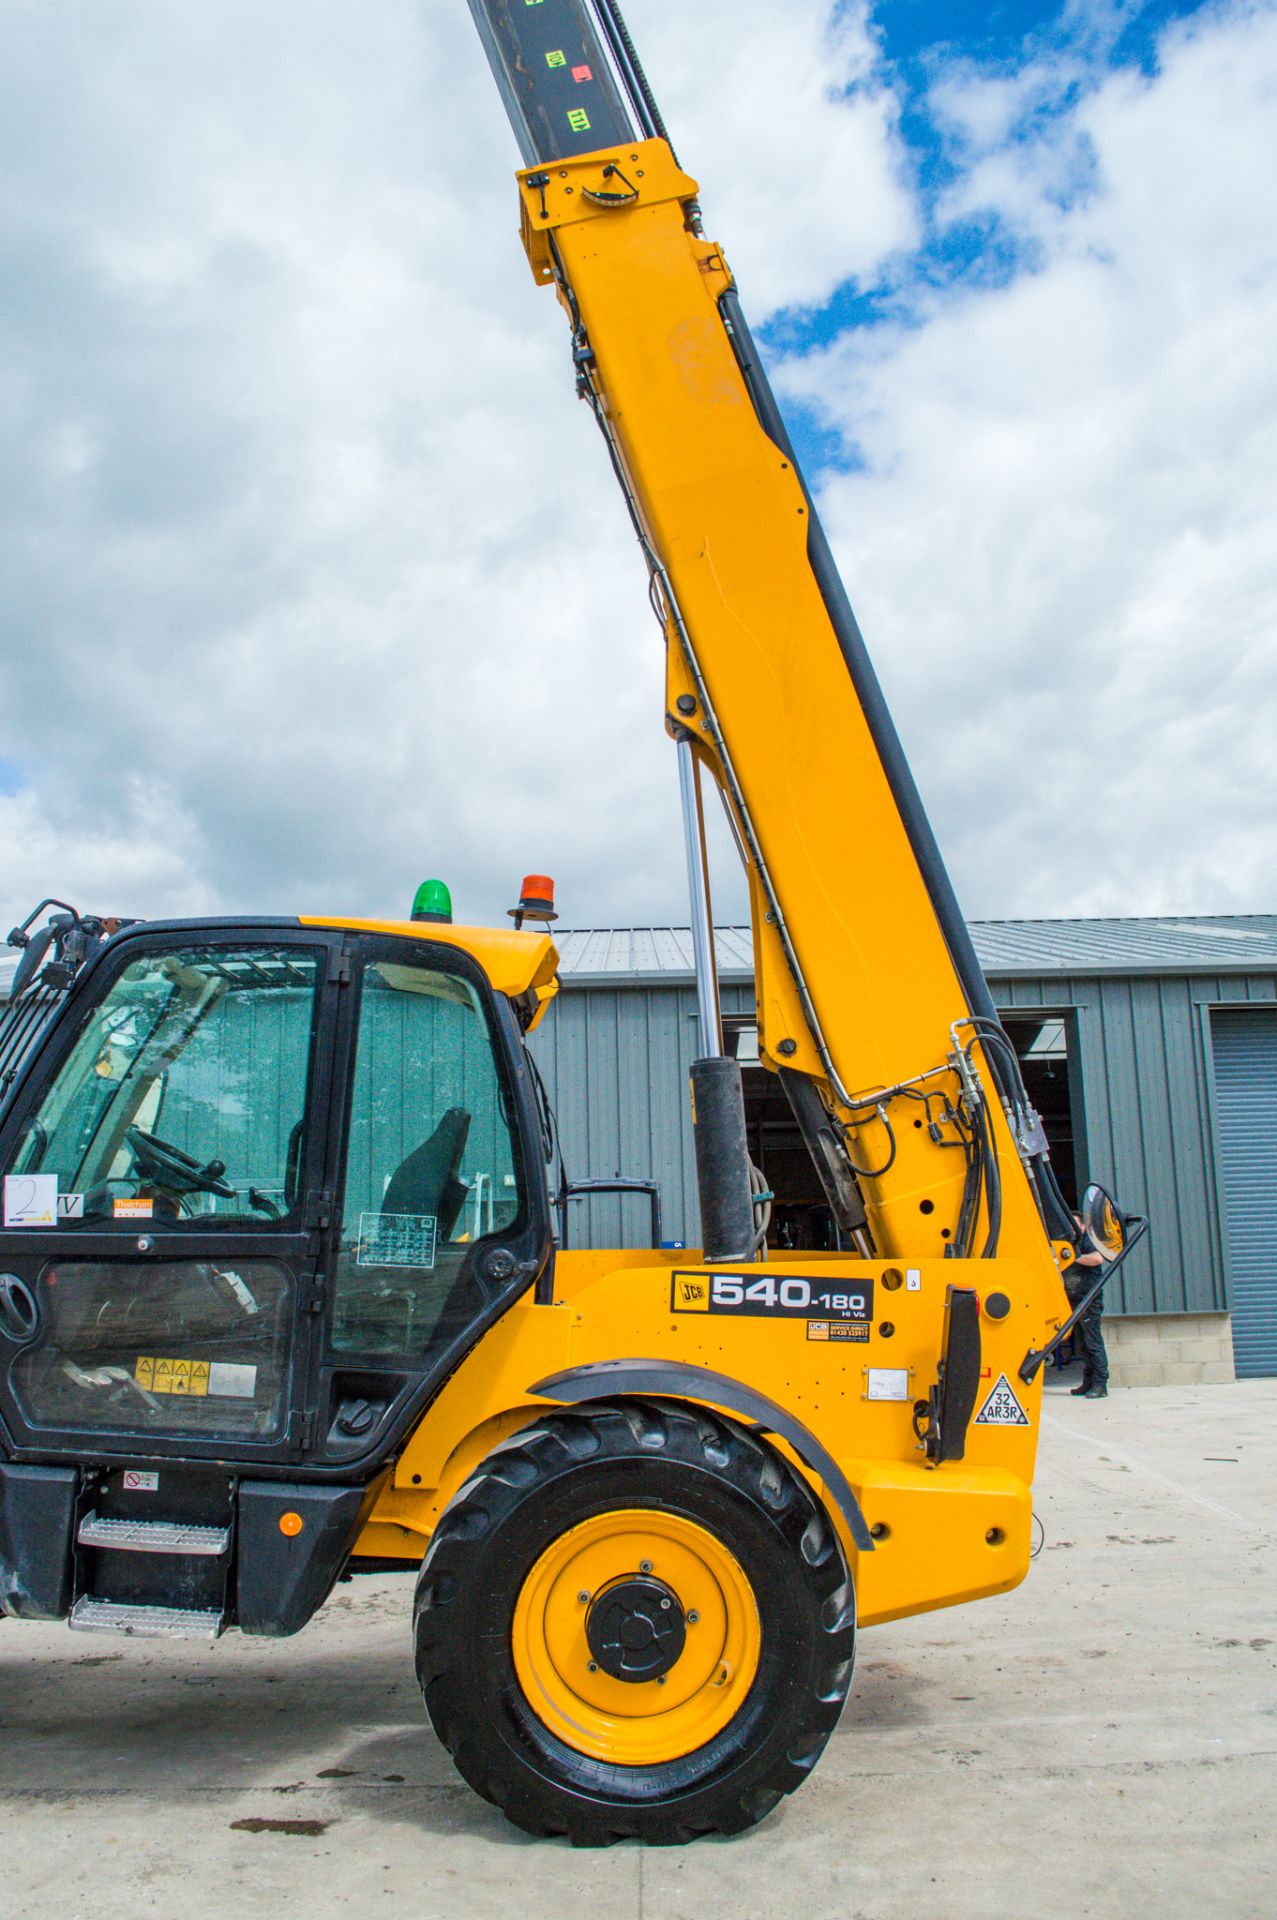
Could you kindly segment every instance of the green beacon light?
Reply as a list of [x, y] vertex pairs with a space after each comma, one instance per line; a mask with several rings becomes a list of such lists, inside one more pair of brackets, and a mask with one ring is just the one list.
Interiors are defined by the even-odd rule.
[[450, 891], [445, 883], [438, 879], [428, 879], [418, 887], [412, 904], [411, 919], [415, 922], [451, 923], [453, 917]]

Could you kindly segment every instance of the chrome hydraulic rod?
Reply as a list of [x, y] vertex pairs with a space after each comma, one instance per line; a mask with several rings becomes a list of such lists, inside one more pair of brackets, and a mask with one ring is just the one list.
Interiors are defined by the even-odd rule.
[[689, 896], [700, 1036], [700, 1056], [707, 1059], [723, 1054], [721, 1012], [705, 849], [702, 797], [698, 765], [689, 740], [685, 735], [677, 741], [678, 767], [688, 874]]

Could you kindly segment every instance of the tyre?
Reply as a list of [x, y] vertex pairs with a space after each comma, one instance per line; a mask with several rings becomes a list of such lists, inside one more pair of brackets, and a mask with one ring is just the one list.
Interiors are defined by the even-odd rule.
[[444, 1513], [422, 1567], [414, 1611], [416, 1666], [433, 1726], [468, 1782], [524, 1830], [596, 1846], [627, 1838], [666, 1844], [751, 1827], [808, 1776], [837, 1721], [850, 1683], [855, 1627], [853, 1590], [838, 1537], [804, 1481], [772, 1447], [723, 1418], [673, 1402], [627, 1401], [549, 1415], [493, 1451]]

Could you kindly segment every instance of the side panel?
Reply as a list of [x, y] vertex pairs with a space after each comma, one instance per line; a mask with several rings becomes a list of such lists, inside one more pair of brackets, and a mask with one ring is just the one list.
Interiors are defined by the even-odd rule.
[[[989, 1286], [990, 1268], [973, 1263], [932, 1261], [905, 1268], [810, 1254], [753, 1267], [697, 1272], [694, 1254], [604, 1268], [606, 1255], [559, 1256], [555, 1307], [515, 1306], [459, 1369], [408, 1443], [357, 1544], [357, 1554], [419, 1560], [446, 1504], [484, 1456], [507, 1434], [547, 1413], [533, 1389], [561, 1371], [637, 1360], [703, 1370], [748, 1383], [826, 1447], [849, 1482], [876, 1544], [861, 1554], [845, 1520], [839, 1526], [857, 1581], [860, 1617], [866, 1624], [1007, 1590], [1025, 1577], [1030, 1549], [1030, 1494], [1042, 1394], [1041, 1378], [1026, 1389], [1016, 1376], [1023, 1354], [1052, 1324], [1051, 1291], [1035, 1268], [1000, 1260], [996, 1278], [1007, 1302], [990, 1297], [995, 1316], [981, 1313], [982, 1358], [963, 1461], [928, 1466], [914, 1428], [914, 1409], [936, 1383], [949, 1287]], [[725, 1311], [680, 1283], [727, 1282]], [[838, 1524], [837, 1507], [801, 1455], [782, 1439], [778, 1443], [821, 1492]], [[749, 1300], [746, 1291], [759, 1286], [770, 1295]]]
[[376, 1489], [308, 1486], [248, 1481], [240, 1485], [238, 1504], [238, 1564], [235, 1611], [240, 1629], [249, 1634], [283, 1638], [300, 1631], [327, 1597], [344, 1564], [363, 1517], [376, 1497]]
[[24, 1619], [53, 1620], [65, 1617], [71, 1604], [71, 1536], [79, 1475], [72, 1469], [4, 1464], [0, 1466], [0, 1613]]

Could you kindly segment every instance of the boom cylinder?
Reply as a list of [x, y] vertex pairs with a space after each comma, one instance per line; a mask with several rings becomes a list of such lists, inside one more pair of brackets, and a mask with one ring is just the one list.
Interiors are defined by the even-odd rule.
[[704, 1256], [709, 1263], [752, 1258], [755, 1235], [753, 1201], [741, 1072], [738, 1062], [724, 1054], [699, 771], [690, 741], [685, 734], [677, 742], [702, 1056], [691, 1067], [692, 1117]]
[[741, 1070], [736, 1059], [723, 1055], [694, 1061], [691, 1067], [694, 1139], [704, 1258], [708, 1264], [752, 1259], [754, 1251], [755, 1230]]

